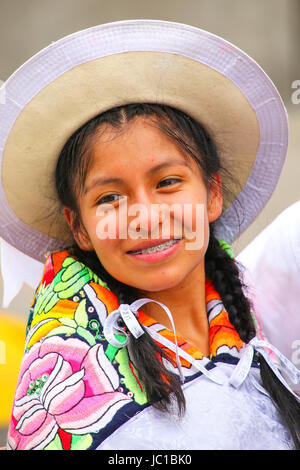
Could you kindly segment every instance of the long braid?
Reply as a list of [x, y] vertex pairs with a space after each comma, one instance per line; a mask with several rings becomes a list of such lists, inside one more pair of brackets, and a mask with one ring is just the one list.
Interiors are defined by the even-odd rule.
[[[220, 295], [231, 322], [237, 331], [241, 339], [247, 343], [256, 335], [256, 332], [251, 313], [251, 304], [245, 295], [245, 286], [241, 279], [241, 273], [236, 261], [232, 260], [228, 254], [220, 245], [213, 232], [213, 228], [211, 227], [210, 239], [208, 248], [206, 253], [205, 262], [206, 275], [210, 278]], [[263, 357], [259, 354], [260, 373], [263, 386], [269, 394], [273, 402], [281, 416], [282, 420], [290, 431], [296, 449], [300, 451], [300, 406], [296, 399], [284, 386], [276, 376]]]
[[208, 247], [205, 258], [205, 266], [206, 274], [212, 281], [216, 289], [219, 293], [223, 302], [225, 308], [228, 313], [229, 319], [239, 334], [240, 338], [247, 343], [255, 336], [256, 332], [254, 323], [251, 314], [251, 306], [250, 302], [246, 297], [244, 293], [244, 286], [242, 282], [238, 265], [230, 257], [224, 249], [220, 245], [218, 241], [214, 236], [212, 226], [210, 232], [210, 238]]

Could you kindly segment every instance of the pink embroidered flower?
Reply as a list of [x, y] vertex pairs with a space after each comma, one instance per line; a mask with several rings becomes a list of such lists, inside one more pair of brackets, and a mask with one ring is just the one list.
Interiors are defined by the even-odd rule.
[[65, 340], [58, 336], [48, 338], [42, 342], [36, 343], [23, 358], [16, 393], [9, 433], [8, 442], [12, 449], [42, 449], [53, 440], [59, 428], [69, 433], [81, 435], [98, 431], [108, 423], [119, 409], [132, 400], [127, 395], [115, 391], [119, 385], [119, 376], [105, 354], [102, 346], [98, 344], [91, 347], [78, 339], [72, 338]]

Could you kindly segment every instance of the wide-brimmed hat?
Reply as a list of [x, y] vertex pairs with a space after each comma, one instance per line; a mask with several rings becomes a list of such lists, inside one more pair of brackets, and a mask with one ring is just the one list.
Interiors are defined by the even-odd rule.
[[223, 212], [216, 225], [216, 236], [230, 243], [250, 225], [268, 201], [278, 181], [287, 151], [288, 137], [288, 123], [286, 111], [281, 98], [273, 83], [259, 65], [245, 53], [224, 39], [198, 28], [178, 23], [153, 20], [131, 20], [100, 25], [72, 34], [49, 45], [26, 62], [5, 82], [0, 107], [1, 202], [0, 221], [0, 236], [13, 246], [37, 260], [43, 260], [47, 251], [60, 249], [70, 244], [72, 238], [57, 198], [54, 182], [54, 169], [61, 150], [68, 138], [84, 123], [98, 114], [116, 106], [139, 102], [162, 103], [182, 110], [200, 122], [215, 140], [223, 166], [233, 173], [239, 184], [233, 184], [222, 175], [224, 182], [232, 192], [233, 198], [224, 205]]

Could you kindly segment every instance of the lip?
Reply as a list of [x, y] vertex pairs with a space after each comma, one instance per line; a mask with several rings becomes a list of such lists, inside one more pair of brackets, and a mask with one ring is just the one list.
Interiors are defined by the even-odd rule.
[[131, 251], [136, 251], [144, 249], [146, 249], [157, 246], [164, 243], [168, 241], [174, 240], [174, 238], [165, 239], [167, 238], [163, 239], [158, 239], [146, 241], [139, 244], [138, 244], [130, 250], [129, 250], [125, 253], [132, 254]]
[[[163, 250], [152, 253], [142, 254], [127, 253], [128, 256], [135, 260], [140, 261], [151, 263], [162, 261], [168, 258], [172, 255], [178, 250], [181, 245], [183, 241], [184, 240], [180, 238], [178, 242]], [[165, 240], [163, 241], [167, 241], [169, 240]], [[154, 246], [156, 245], [151, 245]]]

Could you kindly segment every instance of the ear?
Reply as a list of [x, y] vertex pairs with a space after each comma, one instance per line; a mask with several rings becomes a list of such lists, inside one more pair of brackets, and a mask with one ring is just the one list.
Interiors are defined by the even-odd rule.
[[208, 216], [209, 222], [212, 222], [218, 219], [222, 213], [223, 198], [222, 195], [222, 182], [221, 178], [220, 173], [217, 173], [214, 178], [214, 181], [211, 183], [209, 192], [208, 205]]
[[94, 249], [87, 232], [86, 231], [82, 224], [78, 219], [78, 215], [76, 215], [74, 211], [66, 207], [63, 208], [63, 209], [66, 220], [68, 224], [73, 235], [73, 237], [79, 248], [85, 251], [91, 251]]

